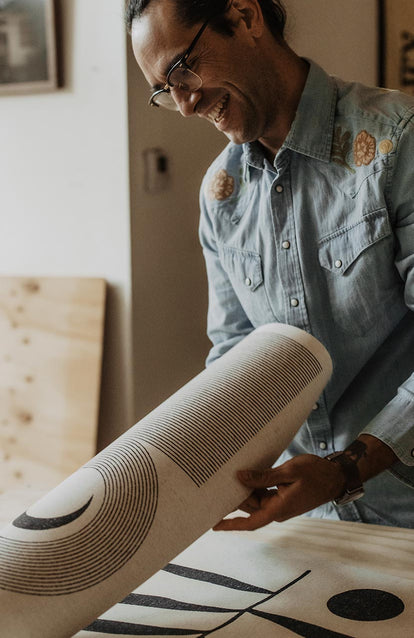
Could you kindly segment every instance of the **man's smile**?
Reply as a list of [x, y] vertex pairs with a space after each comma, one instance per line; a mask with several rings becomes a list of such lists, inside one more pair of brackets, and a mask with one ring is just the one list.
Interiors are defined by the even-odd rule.
[[226, 94], [213, 106], [206, 116], [210, 121], [214, 123], [218, 123], [223, 117], [226, 109], [229, 97], [229, 94]]

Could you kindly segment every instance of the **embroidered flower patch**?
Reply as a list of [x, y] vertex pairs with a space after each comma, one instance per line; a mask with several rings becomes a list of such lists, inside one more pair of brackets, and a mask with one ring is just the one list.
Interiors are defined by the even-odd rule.
[[376, 147], [376, 142], [375, 138], [370, 135], [367, 131], [363, 130], [358, 133], [358, 134], [354, 141], [354, 145], [353, 149], [354, 155], [354, 162], [356, 166], [369, 165], [375, 157]]
[[348, 131], [343, 131], [342, 126], [337, 126], [335, 129], [332, 147], [332, 161], [346, 168], [349, 172], [355, 173], [355, 170], [349, 165], [347, 161], [347, 157], [351, 149], [351, 133]]
[[212, 178], [207, 188], [207, 195], [210, 200], [217, 200], [221, 201], [228, 198], [232, 194], [234, 190], [234, 178], [230, 175], [224, 169], [220, 169]]

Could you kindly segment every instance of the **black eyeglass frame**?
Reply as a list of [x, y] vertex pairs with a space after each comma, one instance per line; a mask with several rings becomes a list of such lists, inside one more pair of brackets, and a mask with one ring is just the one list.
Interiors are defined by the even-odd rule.
[[171, 93], [170, 89], [174, 87], [174, 86], [170, 81], [171, 74], [178, 68], [185, 68], [187, 69], [196, 75], [186, 63], [186, 61], [206, 28], [211, 19], [212, 18], [208, 18], [202, 25], [187, 49], [181, 58], [169, 69], [166, 80], [167, 80], [165, 86], [161, 89], [156, 90], [150, 97], [149, 101], [149, 105], [155, 107], [159, 107], [161, 106], [154, 101], [157, 96], [163, 93]]

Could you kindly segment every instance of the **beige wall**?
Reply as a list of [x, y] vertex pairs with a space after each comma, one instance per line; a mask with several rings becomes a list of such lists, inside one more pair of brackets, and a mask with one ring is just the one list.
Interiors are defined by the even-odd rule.
[[[149, 90], [129, 50], [128, 71], [130, 131], [131, 238], [133, 273], [133, 309], [135, 392], [135, 417], [142, 416], [202, 369], [209, 344], [205, 336], [207, 297], [204, 267], [197, 237], [199, 184], [210, 161], [226, 143], [226, 138], [217, 132], [212, 125], [194, 118], [185, 119], [176, 114], [149, 108], [147, 104]], [[298, 52], [326, 66], [329, 72], [370, 83], [376, 83], [376, 1], [344, 0], [287, 0], [288, 15], [287, 38]], [[144, 187], [144, 151], [156, 146], [165, 151], [171, 166], [170, 182], [166, 190], [156, 194], [148, 194]]]
[[[183, 119], [179, 114], [147, 107], [149, 92], [129, 48], [130, 156], [132, 278], [134, 342], [135, 406], [137, 420], [144, 415], [201, 370], [209, 347], [206, 332], [207, 297], [203, 261], [198, 242], [198, 193], [203, 174], [209, 163], [226, 143], [226, 139], [209, 124], [196, 118]], [[144, 152], [153, 146], [162, 149], [168, 159], [169, 179], [167, 189], [155, 194], [149, 194], [145, 188]]]
[[[227, 141], [206, 122], [185, 121], [174, 114], [151, 111], [146, 105], [148, 90], [130, 54], [130, 44], [125, 35], [123, 23], [123, 0], [57, 0], [63, 15], [63, 57], [65, 69], [65, 87], [54, 94], [0, 97], [0, 274], [102, 276], [110, 283], [101, 410], [100, 442], [103, 446], [202, 368], [208, 345], [205, 335], [206, 290], [204, 268], [197, 240], [198, 210], [198, 187], [207, 164]], [[318, 60], [334, 73], [375, 84], [376, 78], [376, 0], [287, 0], [291, 13], [288, 34], [300, 53]], [[168, 189], [158, 194], [147, 194], [143, 181], [143, 151], [154, 146], [164, 149], [169, 159], [171, 175]]]
[[378, 1], [372, 0], [285, 0], [285, 5], [288, 9], [287, 38], [298, 53], [319, 62], [330, 73], [348, 80], [371, 84], [377, 84], [377, 65], [378, 61], [377, 42]]

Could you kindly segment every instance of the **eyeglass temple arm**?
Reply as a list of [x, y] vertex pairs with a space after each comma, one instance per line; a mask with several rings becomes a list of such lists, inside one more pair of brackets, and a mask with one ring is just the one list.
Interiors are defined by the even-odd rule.
[[180, 62], [181, 63], [186, 61], [197, 43], [207, 26], [211, 19], [212, 18], [208, 18], [202, 26], [188, 49], [183, 57]]

